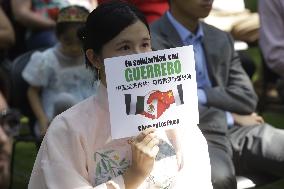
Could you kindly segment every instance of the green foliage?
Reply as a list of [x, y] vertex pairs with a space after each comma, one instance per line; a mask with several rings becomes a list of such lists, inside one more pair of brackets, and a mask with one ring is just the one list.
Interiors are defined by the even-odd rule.
[[32, 143], [18, 143], [16, 146], [16, 151], [14, 163], [13, 186], [13, 189], [26, 189], [27, 187], [30, 176], [33, 166], [36, 156], [36, 146]]

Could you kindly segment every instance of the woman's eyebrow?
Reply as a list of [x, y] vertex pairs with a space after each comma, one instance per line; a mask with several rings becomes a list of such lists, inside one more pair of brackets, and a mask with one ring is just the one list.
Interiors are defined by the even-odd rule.
[[[123, 44], [131, 43], [131, 40], [125, 39], [123, 39], [117, 43], [116, 42], [116, 46], [119, 46]], [[152, 40], [148, 37], [145, 37], [141, 40], [144, 41], [149, 41]]]
[[152, 40], [148, 37], [143, 38], [143, 41], [148, 41]]
[[119, 46], [123, 44], [130, 43], [130, 40], [121, 40], [123, 41], [118, 41], [120, 42], [116, 43], [116, 46]]

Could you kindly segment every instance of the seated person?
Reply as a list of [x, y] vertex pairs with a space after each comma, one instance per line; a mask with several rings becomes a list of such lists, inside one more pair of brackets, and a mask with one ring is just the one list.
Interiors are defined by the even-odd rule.
[[8, 189], [9, 185], [10, 177], [10, 160], [12, 148], [12, 133], [11, 126], [7, 118], [7, 114], [9, 111], [8, 101], [10, 96], [10, 86], [9, 77], [4, 68], [3, 62], [6, 57], [4, 56], [4, 52], [10, 48], [14, 44], [15, 40], [15, 34], [12, 25], [10, 21], [4, 12], [1, 6], [1, 1], [0, 4], [0, 189]]
[[0, 188], [3, 189], [8, 189], [9, 185], [10, 177], [10, 160], [12, 148], [12, 142], [13, 134], [16, 134], [15, 129], [18, 125], [13, 123], [18, 123], [19, 119], [19, 116], [13, 112], [9, 110], [9, 108], [7, 100], [9, 96], [9, 84], [8, 86], [6, 75], [4, 71], [0, 69], [0, 171]]
[[[0, 79], [0, 171], [0, 188], [3, 189], [8, 189], [9, 185], [10, 177], [10, 163], [11, 159], [12, 147], [13, 136], [14, 136], [18, 133], [20, 116], [18, 112], [9, 109], [6, 99], [6, 98], [2, 92], [1, 84], [1, 78]], [[0, 76], [1, 76], [1, 72], [0, 71]]]
[[6, 124], [2, 118], [2, 114], [3, 116], [8, 108], [8, 106], [6, 100], [3, 94], [0, 89], [0, 171], [0, 188], [3, 189], [8, 189], [9, 184], [10, 172], [10, 160], [12, 145], [12, 137], [8, 135], [9, 131], [9, 127], [8, 125], [4, 125]]
[[[161, 17], [168, 9], [169, 5], [168, 4], [168, 0], [126, 0], [126, 2], [131, 3], [140, 9], [145, 16], [149, 24]], [[99, 3], [102, 3], [108, 1], [106, 0], [98, 0]]]
[[259, 30], [260, 26], [259, 21], [259, 17], [258, 13], [253, 13], [249, 10], [245, 8], [245, 4], [244, 0], [216, 0], [213, 2], [213, 6], [209, 16], [204, 19], [205, 22], [231, 34], [234, 38], [235, 42], [235, 49], [238, 51], [243, 67], [251, 79], [255, 71], [255, 64], [253, 60], [247, 52], [248, 47], [248, 43], [254, 43], [258, 40], [259, 36]]
[[12, 149], [12, 144], [13, 136], [18, 133], [18, 128], [20, 116], [18, 112], [9, 109], [5, 94], [2, 83], [2, 73], [0, 70], [0, 171], [0, 188], [3, 189], [8, 189], [9, 185], [10, 177], [10, 164], [11, 158], [10, 160]]
[[91, 97], [69, 109], [55, 118], [51, 124], [40, 148], [29, 183], [29, 189], [65, 188], [72, 189], [78, 188], [91, 189], [116, 189], [120, 188], [133, 189], [168, 188], [176, 189], [187, 188], [194, 188], [211, 189], [210, 165], [206, 141], [196, 125], [181, 125], [175, 129], [157, 132], [153, 128], [141, 132], [137, 137], [111, 140], [110, 124], [106, 76], [103, 60], [107, 58], [151, 51], [149, 26], [144, 16], [136, 7], [117, 1], [113, 1], [98, 6], [89, 16], [85, 26], [80, 33], [87, 59], [87, 64], [93, 72], [97, 72], [100, 83], [96, 95]]
[[[15, 41], [15, 36], [13, 28], [10, 21], [6, 15], [5, 14], [0, 4], [0, 38], [0, 51], [3, 50], [10, 48], [14, 43]], [[0, 56], [0, 60], [1, 62], [1, 58]]]
[[[212, 10], [209, 15], [209, 16], [204, 19], [205, 22], [214, 26], [224, 31], [231, 33], [236, 41], [242, 41], [250, 43], [257, 41], [259, 36], [259, 30], [260, 26], [258, 13], [253, 13], [249, 10], [245, 8], [244, 0], [214, 0]], [[237, 50], [238, 50], [238, 46], [235, 46]]]
[[71, 4], [69, 5], [75, 5], [82, 6], [89, 10], [90, 12], [97, 7], [97, 0], [69, 0], [67, 1]]
[[284, 103], [284, 33], [282, 32], [284, 28], [283, 24], [284, 20], [284, 13], [283, 15], [284, 7], [284, 2], [275, 0], [260, 0], [259, 3], [260, 23], [261, 21], [260, 36], [259, 43], [262, 51], [265, 62], [270, 69], [279, 76], [279, 80], [277, 82], [277, 87], [279, 95]]
[[[213, 1], [193, 0], [184, 1], [182, 0], [170, 0], [170, 10], [166, 13], [158, 20], [151, 25], [152, 42], [152, 46], [154, 50], [167, 49], [187, 45], [192, 45], [195, 53], [194, 55], [196, 66], [196, 76], [198, 91], [199, 117], [199, 127], [207, 139], [212, 171], [212, 184], [215, 189], [237, 189], [236, 174], [236, 169], [240, 166], [232, 160], [239, 160], [238, 162], [242, 164], [242, 173], [262, 173], [284, 177], [284, 130], [275, 128], [262, 122], [261, 118], [254, 114], [257, 103], [257, 96], [254, 90], [251, 82], [241, 65], [238, 55], [234, 48], [234, 43], [230, 34], [205, 23], [201, 19], [206, 17], [210, 12]], [[242, 124], [239, 119], [236, 113], [254, 119], [253, 123]]]
[[[6, 127], [0, 123], [0, 171], [1, 169], [0, 176], [0, 185], [1, 189], [8, 189], [10, 176], [10, 160], [12, 145], [12, 139], [6, 132], [3, 128], [4, 127]], [[1, 119], [0, 121], [1, 123]]]
[[90, 71], [85, 69], [84, 60], [84, 54], [81, 48], [81, 44], [77, 36], [77, 30], [84, 25], [85, 20], [89, 13], [87, 9], [77, 6], [70, 6], [60, 10], [56, 27], [56, 32], [59, 42], [53, 47], [41, 52], [35, 52], [31, 57], [30, 61], [22, 73], [24, 79], [28, 82], [30, 86], [28, 90], [28, 98], [32, 109], [38, 121], [38, 122], [42, 136], [44, 134], [50, 121], [58, 114], [80, 101], [90, 96], [95, 92], [95, 88], [92, 84], [91, 80], [94, 76]]
[[4, 12], [0, 3], [0, 90], [3, 96], [4, 95], [5, 96], [5, 100], [8, 101], [9, 95], [9, 91], [10, 85], [8, 75], [5, 70], [6, 68], [4, 64], [4, 61], [6, 57], [6, 53], [5, 53], [15, 42], [15, 34], [12, 25], [10, 21]]

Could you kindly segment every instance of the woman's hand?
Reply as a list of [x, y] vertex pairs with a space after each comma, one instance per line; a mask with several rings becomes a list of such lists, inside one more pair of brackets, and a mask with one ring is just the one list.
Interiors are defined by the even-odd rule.
[[264, 123], [264, 121], [262, 117], [255, 113], [253, 113], [249, 115], [241, 115], [233, 113], [232, 114], [232, 115], [234, 119], [234, 121], [237, 125], [242, 126], [251, 126], [260, 124]]
[[130, 189], [135, 188], [135, 189], [148, 177], [152, 170], [155, 162], [156, 155], [158, 154], [159, 150], [158, 143], [159, 145], [159, 140], [156, 135], [154, 131], [156, 130], [152, 128], [144, 131], [140, 134], [134, 139], [130, 141], [129, 142], [131, 146], [132, 152], [132, 164], [128, 170], [123, 174], [126, 189]]

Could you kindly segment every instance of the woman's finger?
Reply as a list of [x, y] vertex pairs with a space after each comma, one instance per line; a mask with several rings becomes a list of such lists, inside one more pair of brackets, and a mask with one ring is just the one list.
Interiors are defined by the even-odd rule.
[[151, 133], [150, 133], [146, 136], [145, 137], [141, 142], [142, 143], [146, 146], [153, 138], [157, 138], [157, 136], [155, 132]]
[[149, 128], [143, 131], [136, 137], [136, 141], [139, 142], [141, 142], [148, 134], [152, 133], [157, 129], [153, 128]]
[[155, 158], [157, 155], [159, 151], [159, 147], [157, 145], [155, 146], [151, 149], [149, 153], [150, 157]]
[[131, 138], [127, 140], [128, 144], [133, 144], [135, 140], [135, 137], [131, 137]]
[[152, 140], [148, 142], [147, 147], [151, 149], [155, 147], [153, 146], [157, 146], [158, 145], [160, 140], [157, 138], [153, 138]]

